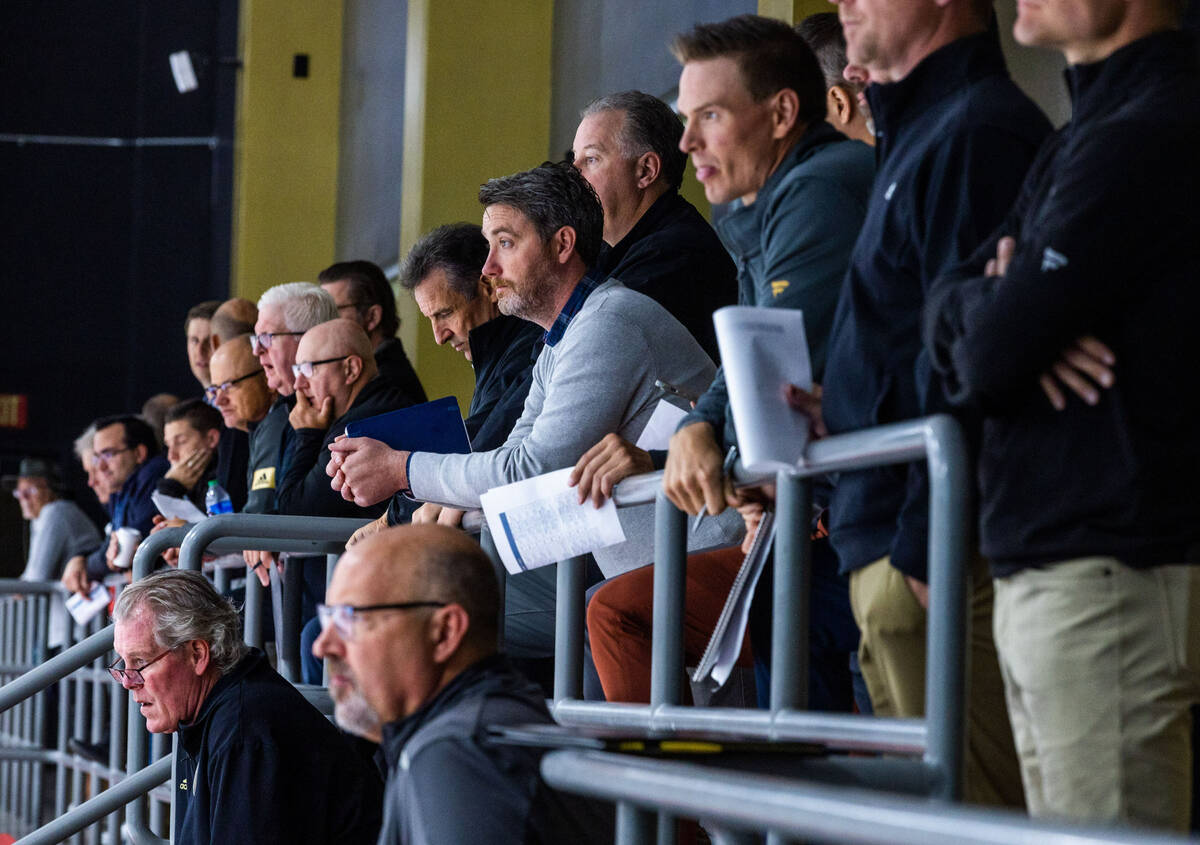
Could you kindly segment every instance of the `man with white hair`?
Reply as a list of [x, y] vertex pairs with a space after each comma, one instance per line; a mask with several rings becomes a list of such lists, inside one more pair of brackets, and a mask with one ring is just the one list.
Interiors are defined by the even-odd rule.
[[[119, 658], [108, 670], [129, 691], [153, 733], [178, 733], [173, 789], [176, 799], [173, 841], [179, 845], [219, 842], [291, 843], [302, 842], [374, 843], [379, 828], [382, 785], [376, 771], [299, 692], [272, 669], [263, 653], [242, 644], [237, 611], [198, 571], [165, 570], [135, 583], [123, 591], [114, 609], [114, 649]], [[276, 795], [263, 794], [264, 787], [279, 791]]]
[[[251, 346], [266, 376], [268, 388], [279, 394], [265, 417], [259, 422], [250, 424], [249, 494], [247, 512], [275, 513], [274, 496], [282, 471], [282, 461], [293, 434], [288, 418], [296, 400], [292, 369], [300, 337], [313, 326], [338, 318], [338, 312], [332, 296], [317, 285], [305, 282], [295, 282], [274, 286], [264, 293], [258, 303], [258, 317], [251, 340]], [[253, 567], [262, 560], [264, 553], [246, 552], [247, 563]]]

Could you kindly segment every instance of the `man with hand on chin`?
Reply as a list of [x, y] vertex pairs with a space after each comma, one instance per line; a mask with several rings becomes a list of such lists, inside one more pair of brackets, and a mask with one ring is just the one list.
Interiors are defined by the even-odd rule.
[[324, 469], [329, 460], [329, 446], [345, 429], [348, 423], [404, 407], [410, 404], [405, 394], [391, 383], [379, 379], [370, 341], [359, 325], [349, 319], [339, 319], [316, 325], [302, 336], [296, 352], [296, 362], [292, 367], [297, 402], [288, 417], [295, 434], [284, 462], [286, 469], [277, 493], [277, 508], [281, 514], [356, 517], [380, 515], [384, 507], [365, 508], [347, 501], [330, 488]]

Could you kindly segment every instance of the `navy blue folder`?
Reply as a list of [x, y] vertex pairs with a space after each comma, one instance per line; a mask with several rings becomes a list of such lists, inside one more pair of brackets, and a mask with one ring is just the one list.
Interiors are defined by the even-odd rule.
[[467, 431], [456, 398], [449, 396], [350, 423], [346, 426], [346, 435], [350, 437], [368, 437], [382, 441], [393, 449], [443, 454], [471, 452]]

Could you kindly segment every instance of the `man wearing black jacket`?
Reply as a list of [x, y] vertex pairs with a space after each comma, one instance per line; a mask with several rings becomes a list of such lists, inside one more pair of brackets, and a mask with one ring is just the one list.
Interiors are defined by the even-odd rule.
[[612, 841], [612, 809], [550, 789], [538, 774], [543, 749], [495, 742], [492, 728], [519, 725], [553, 725], [542, 690], [520, 675], [495, 647], [500, 619], [498, 585], [491, 562], [472, 538], [441, 525], [392, 527], [357, 544], [341, 559], [329, 588], [328, 605], [320, 607], [322, 630], [313, 652], [330, 662], [330, 690], [338, 719], [347, 717], [352, 701], [359, 700], [384, 723], [382, 750], [388, 769], [380, 843], [415, 845], [523, 845], [527, 843], [604, 843]]
[[[850, 61], [871, 73], [867, 94], [876, 129], [878, 170], [864, 226], [855, 247], [835, 317], [824, 380], [823, 413], [829, 432], [844, 432], [920, 416], [945, 406], [921, 350], [920, 318], [931, 281], [970, 254], [1001, 220], [1050, 125], [1008, 76], [996, 33], [989, 30], [991, 0], [929, 0], [900, 4], [875, 0], [837, 0]], [[918, 717], [924, 714], [926, 628], [928, 485], [923, 463], [840, 474], [830, 500], [830, 533], [842, 570], [850, 575], [851, 604], [861, 632], [859, 659], [875, 712], [883, 716]], [[985, 574], [974, 583], [966, 797], [978, 803], [1021, 804], [1019, 780], [990, 631], [991, 586]]]
[[711, 226], [680, 193], [687, 157], [678, 147], [683, 128], [678, 117], [660, 99], [638, 91], [626, 91], [599, 98], [584, 108], [573, 143], [572, 162], [599, 195], [604, 213], [603, 247], [591, 274], [599, 283], [611, 277], [655, 300], [684, 325], [714, 361], [720, 361], [711, 314], [720, 307], [737, 303], [738, 293], [736, 267]]
[[[1176, 31], [1181, 4], [1170, 0], [1049, 2], [1021, 4], [1014, 34], [1022, 43], [1057, 47], [1066, 55], [1074, 119], [1044, 146], [1008, 219], [965, 265], [936, 284], [926, 311], [925, 342], [952, 401], [984, 412], [980, 467], [982, 544], [995, 576], [995, 631], [1029, 808], [1034, 814], [1188, 829], [1191, 762], [1189, 704], [1196, 702], [1200, 625], [1200, 503], [1193, 488], [1200, 464], [1192, 383], [1200, 365], [1193, 334], [1200, 306], [1197, 195], [1200, 183], [1200, 77], [1195, 40]], [[1049, 402], [1039, 386], [1065, 349], [1068, 362], [1096, 377], [1075, 395]]]
[[263, 653], [243, 645], [237, 611], [198, 571], [164, 570], [125, 588], [115, 606], [114, 650], [119, 658], [109, 671], [139, 705], [149, 732], [178, 734], [172, 791], [176, 797], [172, 841], [181, 845], [224, 842], [285, 843], [372, 843], [379, 829], [382, 786], [377, 772], [299, 692], [272, 669]]
[[344, 499], [330, 487], [325, 469], [330, 457], [328, 446], [352, 422], [404, 407], [412, 403], [395, 385], [378, 377], [369, 338], [355, 321], [339, 319], [317, 325], [304, 334], [297, 350], [293, 369], [297, 402], [288, 418], [295, 433], [284, 462], [286, 468], [277, 493], [277, 508], [281, 514], [317, 516], [361, 517], [381, 515], [385, 504], [364, 508]]

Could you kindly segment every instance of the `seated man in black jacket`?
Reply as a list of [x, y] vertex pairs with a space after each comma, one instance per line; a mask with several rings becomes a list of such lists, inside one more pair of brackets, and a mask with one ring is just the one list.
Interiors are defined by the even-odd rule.
[[373, 843], [379, 828], [381, 784], [377, 772], [322, 715], [271, 668], [263, 652], [243, 645], [237, 611], [199, 572], [166, 569], [125, 588], [115, 607], [114, 649], [118, 658], [109, 671], [131, 694], [152, 733], [179, 733], [175, 757], [174, 842], [180, 845], [223, 842], [284, 843]]
[[612, 842], [611, 812], [600, 805], [551, 790], [538, 775], [542, 749], [493, 743], [489, 727], [553, 722], [540, 689], [519, 674], [497, 649], [499, 589], [491, 563], [473, 539], [440, 525], [394, 527], [356, 544], [340, 561], [329, 589], [329, 604], [319, 608], [322, 630], [313, 652], [330, 661], [330, 688], [339, 722], [364, 703], [384, 722], [382, 750], [389, 770], [380, 843], [424, 843], [430, 845]]
[[401, 408], [411, 404], [406, 395], [378, 375], [369, 339], [364, 331], [352, 320], [340, 319], [318, 324], [304, 334], [297, 349], [293, 371], [297, 403], [288, 417], [295, 434], [284, 461], [285, 471], [277, 492], [277, 507], [280, 514], [349, 517], [378, 516], [386, 507], [385, 502], [365, 509], [344, 499], [330, 487], [325, 469], [330, 457], [328, 446], [351, 422]]
[[[293, 369], [296, 403], [288, 419], [295, 433], [283, 462], [285, 469], [277, 491], [276, 504], [279, 514], [340, 517], [379, 517], [386, 509], [386, 501], [367, 508], [346, 500], [330, 487], [324, 468], [330, 459], [329, 444], [344, 431], [348, 423], [411, 405], [408, 396], [378, 374], [367, 334], [353, 320], [339, 319], [320, 324], [308, 330], [300, 340]], [[324, 594], [325, 573], [323, 565], [305, 566], [305, 604], [301, 620], [313, 622], [314, 605]], [[320, 683], [320, 668], [314, 661], [303, 662], [305, 682]], [[305, 647], [317, 636], [315, 623], [304, 628], [301, 647]]]
[[400, 324], [392, 290], [382, 269], [370, 261], [358, 260], [337, 263], [320, 272], [318, 282], [334, 298], [340, 317], [351, 319], [360, 325], [367, 334], [374, 351], [375, 362], [381, 377], [403, 391], [412, 403], [427, 401], [426, 394], [399, 338], [395, 336]]
[[639, 91], [626, 91], [597, 99], [584, 109], [571, 151], [572, 161], [600, 197], [604, 216], [602, 251], [591, 273], [599, 283], [613, 277], [656, 301], [683, 324], [715, 362], [719, 357], [711, 315], [718, 308], [736, 303], [738, 296], [736, 268], [712, 227], [678, 191], [682, 183], [687, 157], [678, 147], [684, 129], [678, 117], [663, 101]]

